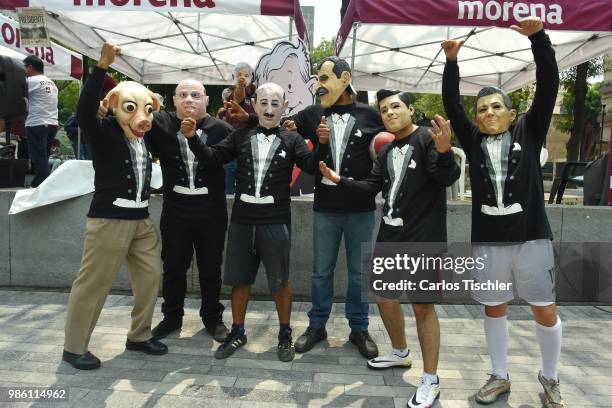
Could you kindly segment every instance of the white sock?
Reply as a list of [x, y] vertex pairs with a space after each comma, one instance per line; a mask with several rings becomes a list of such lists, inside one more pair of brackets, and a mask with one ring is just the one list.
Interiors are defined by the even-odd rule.
[[424, 382], [431, 384], [437, 384], [439, 381], [437, 374], [432, 374], [425, 372], [424, 372], [422, 376], [423, 383]]
[[562, 338], [562, 323], [558, 315], [556, 325], [551, 327], [543, 326], [536, 322], [536, 333], [541, 352], [542, 364], [542, 373], [545, 378], [551, 380], [558, 380], [558, 365], [560, 357]]
[[392, 353], [397, 356], [400, 357], [407, 357], [410, 351], [408, 347], [404, 348], [406, 349], [402, 349], [392, 348]]
[[509, 335], [508, 331], [507, 318], [506, 316], [496, 318], [485, 316], [484, 323], [484, 327], [488, 348], [491, 358], [492, 372], [504, 379], [508, 379], [507, 364], [507, 355], [508, 339]]

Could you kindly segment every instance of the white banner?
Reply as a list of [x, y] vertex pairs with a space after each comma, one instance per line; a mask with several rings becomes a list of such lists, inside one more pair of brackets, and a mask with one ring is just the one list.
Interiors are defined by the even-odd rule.
[[21, 39], [21, 31], [18, 27], [18, 23], [10, 18], [0, 15], [0, 55], [9, 54], [2, 51], [3, 47], [14, 50], [25, 56], [32, 54], [42, 59], [45, 65], [45, 75], [52, 79], [80, 79], [82, 72], [82, 56], [56, 44], [52, 43], [52, 47], [27, 47], [22, 44]]
[[[37, 6], [44, 7], [48, 10], [97, 11], [118, 11], [122, 10], [131, 11], [141, 11], [178, 12], [188, 12], [244, 14], [253, 14], [257, 15], [261, 14], [261, 4], [271, 0], [29, 0], [27, 6], [32, 7]], [[22, 0], [14, 2], [23, 7], [26, 2]]]

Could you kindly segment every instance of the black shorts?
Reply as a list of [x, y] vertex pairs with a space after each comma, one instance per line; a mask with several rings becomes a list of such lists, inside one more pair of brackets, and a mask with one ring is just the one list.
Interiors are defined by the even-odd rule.
[[290, 225], [284, 224], [265, 224], [259, 225], [230, 223], [228, 233], [224, 277], [224, 285], [237, 286], [252, 285], [255, 281], [259, 266], [261, 261], [265, 268], [270, 291], [274, 293], [288, 285], [291, 239]]

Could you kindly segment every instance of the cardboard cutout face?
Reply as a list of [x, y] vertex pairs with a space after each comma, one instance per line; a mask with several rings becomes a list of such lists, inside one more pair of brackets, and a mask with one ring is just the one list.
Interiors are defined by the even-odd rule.
[[411, 125], [414, 112], [412, 105], [408, 106], [399, 98], [399, 95], [392, 95], [379, 102], [379, 108], [383, 123], [387, 131], [395, 133]]
[[108, 93], [107, 98], [109, 102], [109, 106], [115, 113], [115, 118], [124, 132], [124, 135], [129, 139], [141, 138], [152, 128], [153, 112], [159, 111], [160, 106], [159, 102], [153, 93], [142, 85], [138, 83], [130, 81], [120, 83]]
[[181, 120], [185, 118], [190, 117], [198, 121], [206, 116], [206, 111], [209, 99], [206, 93], [204, 86], [197, 80], [188, 79], [182, 81], [177, 85], [173, 99], [176, 110], [177, 117]]
[[286, 41], [278, 42], [271, 52], [262, 56], [259, 61], [255, 69], [256, 84], [262, 84], [268, 82], [274, 83], [282, 87], [285, 91], [285, 96], [288, 102], [288, 106], [287, 110], [283, 112], [283, 116], [292, 116], [315, 102], [315, 97], [314, 88], [316, 81], [316, 77], [310, 74], [311, 70], [310, 58], [307, 46], [300, 40], [296, 44]]
[[502, 95], [498, 93], [488, 95], [477, 99], [475, 121], [481, 133], [489, 135], [497, 135], [506, 132], [516, 117], [516, 110], [507, 108], [504, 103]]
[[287, 108], [288, 102], [284, 98], [284, 92], [282, 88], [276, 84], [270, 83], [266, 83], [259, 87], [256, 92], [256, 100], [254, 108], [259, 118], [259, 125], [264, 128], [268, 129], [278, 127], [280, 123], [282, 112]]
[[315, 93], [319, 96], [322, 107], [330, 107], [334, 105], [350, 84], [351, 78], [351, 74], [347, 71], [342, 72], [339, 79], [333, 71], [334, 63], [331, 61], [325, 61], [321, 67], [317, 75], [317, 83], [315, 87]]

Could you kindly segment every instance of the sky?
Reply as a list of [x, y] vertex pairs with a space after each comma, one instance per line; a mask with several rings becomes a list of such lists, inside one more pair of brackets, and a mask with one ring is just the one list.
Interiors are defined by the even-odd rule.
[[337, 34], [340, 26], [340, 14], [341, 0], [300, 0], [300, 6], [315, 6], [315, 15], [314, 26], [315, 36], [310, 39], [316, 47], [319, 44], [322, 38], [329, 39]]

